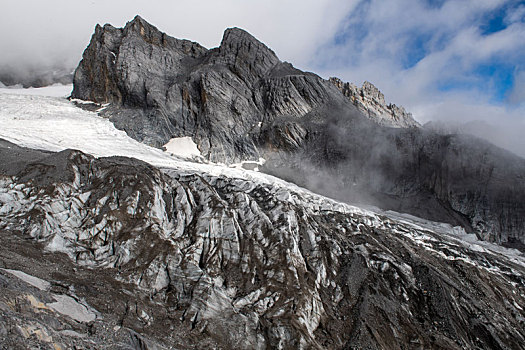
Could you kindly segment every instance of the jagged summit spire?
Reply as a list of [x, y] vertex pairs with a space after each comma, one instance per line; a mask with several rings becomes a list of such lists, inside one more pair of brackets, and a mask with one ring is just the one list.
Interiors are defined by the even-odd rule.
[[132, 20], [126, 23], [126, 26], [129, 26], [137, 24], [149, 26], [153, 26], [153, 25], [149, 23], [149, 22], [139, 15], [137, 14]]
[[269, 54], [273, 56], [277, 59], [275, 52], [248, 32], [246, 30], [236, 27], [232, 27], [225, 30], [220, 46], [221, 49], [227, 49], [243, 47], [249, 49], [256, 49], [265, 51]]
[[141, 21], [145, 21], [143, 17], [141, 17], [138, 13], [133, 19], [131, 22]]
[[219, 49], [220, 55], [225, 59], [227, 63], [242, 69], [246, 69], [247, 72], [261, 76], [265, 74], [280, 62], [274, 51], [246, 31], [236, 27], [225, 29], [225, 31]]
[[153, 33], [157, 33], [162, 34], [162, 32], [156, 27], [143, 18], [139, 15], [136, 15], [131, 21], [126, 23], [124, 30], [133, 30], [139, 32], [143, 37], [146, 33], [150, 37]]

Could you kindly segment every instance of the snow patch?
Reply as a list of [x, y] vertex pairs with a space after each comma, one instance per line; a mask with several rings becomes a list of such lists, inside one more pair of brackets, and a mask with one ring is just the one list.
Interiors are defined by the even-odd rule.
[[60, 294], [54, 294], [53, 297], [56, 301], [56, 302], [45, 305], [61, 314], [68, 316], [77, 321], [82, 322], [90, 322], [96, 320], [96, 314], [84, 305], [78, 302], [73, 298], [69, 296]]
[[92, 101], [79, 99], [75, 98], [70, 99], [70, 101], [77, 104], [81, 104], [90, 105], [97, 104], [97, 103]]
[[[78, 302], [73, 298], [67, 295], [53, 293], [52, 296], [56, 302], [45, 304], [45, 306], [59, 313], [70, 317], [79, 322], [90, 322], [96, 320], [96, 313], [91, 310], [91, 308]], [[43, 291], [50, 289], [51, 285], [49, 282], [34, 276], [30, 275], [18, 270], [0, 269], [13, 275], [23, 281]]]
[[163, 146], [166, 150], [170, 154], [186, 158], [201, 157], [201, 154], [197, 146], [194, 142], [191, 137], [180, 137], [176, 138], [173, 138], [167, 143]]
[[30, 275], [18, 270], [5, 269], [1, 269], [11, 274], [25, 282], [41, 290], [48, 290], [51, 286], [49, 282], [34, 276]]
[[239, 163], [231, 164], [230, 167], [231, 168], [239, 169], [250, 170], [258, 172], [259, 171], [259, 167], [263, 165], [266, 161], [264, 158], [259, 158], [259, 160], [257, 161], [250, 161], [250, 160]]

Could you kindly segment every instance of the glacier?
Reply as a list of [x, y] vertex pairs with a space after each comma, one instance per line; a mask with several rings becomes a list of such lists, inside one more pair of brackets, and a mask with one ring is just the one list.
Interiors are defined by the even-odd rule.
[[[136, 142], [95, 112], [84, 110], [65, 98], [68, 87], [26, 90], [0, 89], [0, 138], [11, 142], [6, 148], [24, 147], [43, 151], [41, 158], [13, 174], [0, 176], [0, 232], [3, 246], [24, 247], [23, 251], [4, 249], [0, 256], [4, 269], [0, 277], [11, 285], [0, 299], [0, 311], [11, 327], [23, 329], [15, 339], [30, 340], [32, 334], [46, 335], [35, 338], [41, 343], [68, 346], [111, 344], [116, 348], [342, 348], [402, 348], [410, 343], [410, 348], [520, 348], [525, 341], [525, 256], [519, 251], [479, 240], [461, 228], [400, 213], [341, 203], [269, 175], [236, 167], [192, 161], [172, 149], [167, 152]], [[62, 313], [46, 324], [45, 312], [14, 296], [15, 292], [30, 299], [63, 302]], [[84, 319], [71, 320], [66, 313], [80, 300], [97, 312]], [[18, 313], [4, 306], [15, 300], [20, 306]], [[57, 267], [70, 272], [58, 279]], [[27, 266], [17, 266], [21, 256], [28, 260]], [[34, 265], [43, 258], [42, 268]], [[23, 254], [35, 250], [34, 256]]]

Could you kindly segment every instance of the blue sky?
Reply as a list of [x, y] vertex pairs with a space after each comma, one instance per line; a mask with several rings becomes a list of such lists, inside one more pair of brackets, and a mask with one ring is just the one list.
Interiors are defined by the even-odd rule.
[[[445, 93], [462, 92], [485, 93], [488, 102], [493, 104], [520, 103], [519, 99], [511, 97], [525, 58], [525, 46], [522, 39], [524, 34], [525, 6], [523, 2], [515, 1], [388, 1], [360, 0], [357, 5], [341, 22], [341, 26], [332, 41], [321, 47], [312, 63], [318, 70], [327, 71], [334, 69], [340, 70], [351, 76], [354, 69], [363, 71], [362, 66], [387, 64], [387, 73], [393, 81], [404, 75], [423, 73], [425, 65], [436, 74], [427, 73], [423, 88]], [[355, 72], [357, 76], [362, 77], [363, 72]]]
[[236, 26], [246, 29], [273, 49], [281, 59], [291, 62], [299, 68], [316, 72], [325, 78], [336, 76], [359, 85], [367, 79], [385, 93], [386, 101], [405, 106], [421, 123], [436, 120], [459, 126], [467, 125], [467, 131], [486, 137], [498, 144], [525, 156], [525, 92], [525, 1], [509, 0], [256, 0], [201, 0], [197, 2], [174, 0], [151, 0], [147, 2], [136, 0], [93, 0], [80, 2], [61, 0], [21, 0], [5, 2], [0, 17], [0, 65], [18, 66], [64, 62], [73, 66], [77, 64], [96, 23], [110, 23], [121, 26], [138, 14], [172, 36], [194, 40], [208, 47], [219, 45], [224, 28]]
[[385, 93], [387, 100], [406, 106], [421, 123], [438, 120], [463, 131], [473, 133], [524, 156], [525, 152], [525, 60], [525, 1], [485, 0], [474, 1], [464, 0], [422, 1], [404, 0], [385, 1], [373, 0], [361, 0], [346, 14], [332, 39], [319, 47], [311, 61], [314, 70], [326, 75], [335, 75], [358, 84], [365, 80], [371, 81]]

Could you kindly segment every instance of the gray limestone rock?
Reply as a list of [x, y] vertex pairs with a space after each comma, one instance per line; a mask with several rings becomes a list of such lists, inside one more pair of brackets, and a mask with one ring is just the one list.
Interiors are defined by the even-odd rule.
[[291, 64], [281, 62], [272, 50], [240, 28], [231, 28], [225, 31], [221, 45], [217, 48], [209, 50], [189, 41], [170, 38], [138, 16], [121, 30], [108, 25], [97, 27], [90, 43], [75, 73], [72, 97], [102, 103], [112, 103], [104, 112], [118, 128], [126, 131], [130, 136], [153, 146], [160, 147], [174, 137], [191, 136], [205, 157], [213, 161], [230, 162], [247, 159], [258, 159], [264, 145], [259, 145], [261, 132], [277, 118], [285, 116], [299, 118], [316, 108], [344, 98], [334, 85], [311, 73], [306, 73], [296, 69]]
[[328, 80], [335, 85], [345, 96], [349, 98], [358, 109], [371, 119], [382, 125], [393, 127], [420, 127], [419, 123], [413, 119], [412, 115], [405, 110], [404, 107], [393, 104], [386, 104], [384, 96], [372, 83], [365, 81], [360, 89], [352, 83], [345, 83], [336, 77], [332, 77]]
[[207, 160], [229, 164], [244, 160], [268, 159], [265, 170], [318, 192], [351, 202], [360, 201], [387, 209], [394, 209], [431, 219], [462, 225], [466, 229], [477, 233], [479, 237], [503, 244], [525, 241], [523, 196], [525, 192], [523, 160], [478, 140], [458, 135], [442, 135], [422, 130], [412, 116], [401, 107], [386, 103], [384, 96], [372, 83], [365, 82], [361, 88], [334, 78], [327, 81], [312, 73], [302, 72], [288, 63], [280, 61], [272, 50], [243, 30], [236, 28], [226, 30], [220, 46], [210, 50], [190, 41], [171, 38], [138, 16], [121, 30], [108, 25], [98, 26], [75, 73], [72, 97], [111, 104], [101, 113], [133, 138], [159, 148], [174, 137], [190, 136]]

